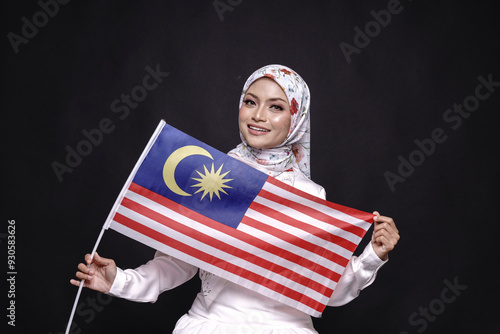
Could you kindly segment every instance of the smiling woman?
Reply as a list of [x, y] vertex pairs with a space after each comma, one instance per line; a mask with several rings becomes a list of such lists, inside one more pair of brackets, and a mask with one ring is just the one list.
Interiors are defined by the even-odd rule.
[[[310, 148], [309, 89], [304, 80], [290, 68], [280, 65], [268, 65], [254, 72], [245, 83], [240, 100], [239, 121], [241, 142], [229, 155], [313, 197], [326, 198], [325, 190], [310, 179]], [[270, 298], [268, 289], [262, 285], [257, 289], [249, 289], [222, 274], [216, 274], [200, 269], [201, 289], [188, 312], [179, 319], [173, 333], [178, 334], [238, 333], [247, 332], [266, 334], [316, 334], [310, 314], [295, 305], [302, 303], [292, 288], [291, 302]], [[154, 302], [162, 292], [176, 287], [191, 279], [198, 271], [198, 267], [158, 251], [154, 259], [136, 269], [120, 270], [112, 259], [101, 258], [97, 253], [94, 258], [87, 254], [85, 258], [86, 264], [80, 263], [76, 278], [86, 280], [84, 286], [119, 297], [142, 302]], [[374, 230], [371, 241], [359, 257], [355, 256], [343, 258], [346, 265], [340, 278], [336, 279], [335, 289], [321, 297], [323, 307], [344, 305], [358, 296], [361, 290], [373, 282], [379, 269], [388, 259], [387, 254], [393, 250], [399, 238], [398, 231], [392, 219], [374, 212]], [[261, 237], [276, 241], [284, 241], [282, 251], [302, 257], [300, 261], [311, 262], [316, 266], [314, 259], [321, 255], [317, 248], [302, 250], [284, 235], [292, 236], [303, 223], [308, 237], [317, 237], [310, 229], [317, 226], [303, 222], [304, 218], [283, 215], [285, 220], [299, 224], [289, 227], [274, 218], [270, 221], [260, 216], [252, 220], [252, 229], [256, 229]], [[220, 166], [217, 170], [213, 165], [204, 167], [205, 174], [197, 171], [199, 177], [192, 178], [199, 183], [192, 186], [214, 201], [229, 188], [236, 185], [224, 177], [229, 173]], [[170, 156], [165, 164], [169, 166], [165, 182], [171, 190], [176, 189], [173, 173], [178, 163], [190, 155], [208, 155], [201, 149], [186, 146]], [[219, 211], [228, 216], [237, 206], [233, 202]], [[329, 271], [337, 265], [329, 257]], [[279, 276], [286, 280], [291, 279], [281, 270]], [[256, 176], [245, 174], [254, 184]], [[246, 264], [261, 266], [245, 258]], [[81, 281], [71, 280], [72, 284], [79, 286]], [[259, 248], [258, 251], [271, 252], [270, 249]], [[177, 192], [181, 197], [186, 194]]]

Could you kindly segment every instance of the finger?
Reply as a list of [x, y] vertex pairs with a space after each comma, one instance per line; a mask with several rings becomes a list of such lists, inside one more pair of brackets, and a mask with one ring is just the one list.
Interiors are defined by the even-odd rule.
[[105, 265], [105, 263], [102, 263], [107, 259], [102, 258], [95, 252], [93, 256], [90, 254], [86, 254], [85, 257], [85, 261], [87, 264], [87, 266], [89, 266], [94, 263], [98, 265]]
[[374, 221], [378, 223], [386, 222], [395, 225], [393, 219], [391, 217], [383, 216], [379, 214], [374, 216]]
[[94, 261], [99, 264], [102, 265], [107, 265], [109, 263], [109, 259], [104, 258], [100, 256], [97, 252], [95, 252], [94, 257]]
[[388, 252], [393, 251], [398, 241], [392, 238], [388, 238], [388, 237], [384, 235], [380, 235], [375, 237], [374, 238], [374, 243], [382, 248], [385, 252]]
[[373, 236], [376, 237], [380, 236], [384, 236], [388, 239], [393, 240], [396, 244], [399, 239], [399, 234], [394, 231], [390, 226], [391, 225], [379, 225], [377, 229], [374, 229]]
[[374, 218], [381, 220], [380, 219], [384, 220], [388, 218], [388, 219], [392, 219], [389, 217], [381, 215], [378, 211], [374, 211], [372, 214], [376, 215], [375, 216]]
[[110, 259], [102, 257], [96, 252], [94, 255], [94, 257], [93, 262], [94, 262], [100, 266], [107, 266], [113, 261]]
[[375, 240], [377, 240], [377, 241], [383, 248], [386, 252], [389, 252], [395, 249], [395, 243], [393, 242], [394, 241], [389, 239], [385, 236], [381, 236]]
[[78, 266], [78, 269], [83, 273], [88, 274], [90, 270], [90, 267], [82, 263], [81, 262]]
[[375, 225], [377, 225], [381, 223], [388, 223], [398, 234], [399, 232], [393, 219], [393, 218], [385, 216], [381, 216], [377, 211], [374, 211], [375, 216], [374, 219]]
[[[70, 282], [72, 285], [79, 287], [82, 283], [82, 281], [73, 279], [71, 279]], [[84, 285], [84, 282], [83, 283]]]
[[395, 238], [399, 238], [399, 233], [395, 227], [386, 222], [382, 223], [378, 223], [374, 228], [374, 233], [380, 231], [386, 231]]
[[78, 271], [77, 273], [76, 271], [75, 277], [82, 280], [92, 280], [93, 276], [90, 274], [86, 274], [82, 272]]

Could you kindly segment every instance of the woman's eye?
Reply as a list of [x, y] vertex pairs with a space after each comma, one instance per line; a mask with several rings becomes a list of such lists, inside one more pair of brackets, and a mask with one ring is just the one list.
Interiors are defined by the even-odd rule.
[[255, 102], [253, 100], [247, 99], [243, 101], [246, 105], [255, 105]]
[[282, 106], [278, 105], [273, 105], [272, 104], [271, 109], [278, 111], [283, 111], [284, 109]]

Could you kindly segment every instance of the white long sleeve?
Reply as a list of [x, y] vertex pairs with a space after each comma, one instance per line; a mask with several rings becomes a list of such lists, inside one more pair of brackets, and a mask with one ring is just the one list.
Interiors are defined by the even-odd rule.
[[110, 290], [108, 294], [118, 297], [139, 302], [155, 302], [160, 294], [165, 291], [176, 287], [191, 279], [196, 273], [198, 268], [170, 256], [157, 251], [154, 258], [147, 263], [135, 269], [129, 269], [123, 270], [117, 267], [117, 274]]
[[362, 290], [373, 283], [378, 271], [388, 260], [383, 261], [375, 254], [371, 242], [365, 247], [363, 252], [359, 257], [355, 256], [352, 256], [327, 305], [330, 306], [339, 306], [344, 305], [357, 297]]

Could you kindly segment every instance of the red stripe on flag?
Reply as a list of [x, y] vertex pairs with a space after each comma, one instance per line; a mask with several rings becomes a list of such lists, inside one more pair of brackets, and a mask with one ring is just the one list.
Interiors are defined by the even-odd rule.
[[[359, 227], [348, 222], [343, 221], [319, 211], [313, 208], [300, 203], [279, 196], [263, 189], [262, 189], [258, 196], [259, 196], [272, 201], [283, 205], [289, 207], [306, 215], [315, 219], [334, 226], [344, 231], [352, 233], [361, 238], [362, 238], [366, 231]], [[354, 247], [357, 245], [353, 243]]]
[[249, 208], [254, 210], [279, 221], [284, 222], [289, 225], [297, 228], [314, 235], [317, 237], [332, 243], [334, 243], [352, 252], [356, 249], [357, 245], [348, 240], [341, 237], [333, 234], [323, 229], [302, 222], [284, 214], [278, 211], [256, 202], [253, 202]]
[[[346, 266], [349, 260], [325, 248], [312, 243], [306, 240], [300, 239], [289, 233], [269, 225], [265, 224], [247, 216], [245, 216], [241, 223], [266, 232], [289, 243], [323, 257], [344, 267]], [[340, 274], [325, 268], [327, 272], [326, 276], [329, 277], [337, 283], [340, 278]], [[321, 273], [323, 271], [314, 270]]]
[[348, 207], [338, 204], [327, 201], [298, 189], [294, 187], [284, 183], [272, 177], [268, 177], [267, 182], [268, 182], [282, 189], [290, 192], [314, 202], [331, 208], [342, 212], [357, 219], [362, 220], [368, 223], [372, 223], [374, 215], [369, 213], [368, 213]]
[[[267, 270], [290, 279], [300, 284], [308, 287], [329, 297], [334, 291], [317, 282], [275, 263], [231, 245], [211, 236], [188, 227], [157, 212], [127, 198], [123, 198], [122, 205], [136, 212], [176, 231], [207, 245], [225, 252], [229, 249], [233, 249], [230, 255], [244, 259]], [[238, 239], [246, 241], [246, 234]], [[226, 226], [222, 224], [216, 222], [216, 224]], [[201, 259], [205, 261], [206, 259]], [[190, 219], [197, 220], [192, 218]]]
[[[184, 225], [142, 205], [127, 198], [123, 198], [122, 205], [170, 228], [210, 246], [227, 252], [228, 247], [235, 248], [231, 255], [244, 259], [267, 270], [271, 271], [312, 289], [328, 297], [333, 293], [333, 290], [315, 281], [287, 268], [226, 243], [218, 239]], [[182, 206], [184, 215], [195, 221], [214, 229], [267, 251], [277, 256], [283, 257], [281, 248], [272, 245], [253, 236], [212, 220], [202, 215]], [[136, 184], [132, 183], [130, 189], [139, 190], [143, 196], [163, 206], [173, 210], [176, 203], [166, 198]], [[271, 252], [271, 249], [277, 252]]]
[[265, 286], [274, 291], [278, 291], [285, 296], [309, 307], [321, 313], [324, 309], [325, 305], [320, 303], [313, 299], [296, 291], [278, 283], [255, 273], [227, 262], [212, 255], [199, 250], [167, 236], [157, 231], [124, 216], [117, 212], [113, 218], [114, 221], [135, 231], [168, 246], [181, 251], [188, 255], [198, 259], [202, 259], [206, 262], [218, 267], [225, 271], [232, 273], [238, 276], [243, 277], [257, 284]]

